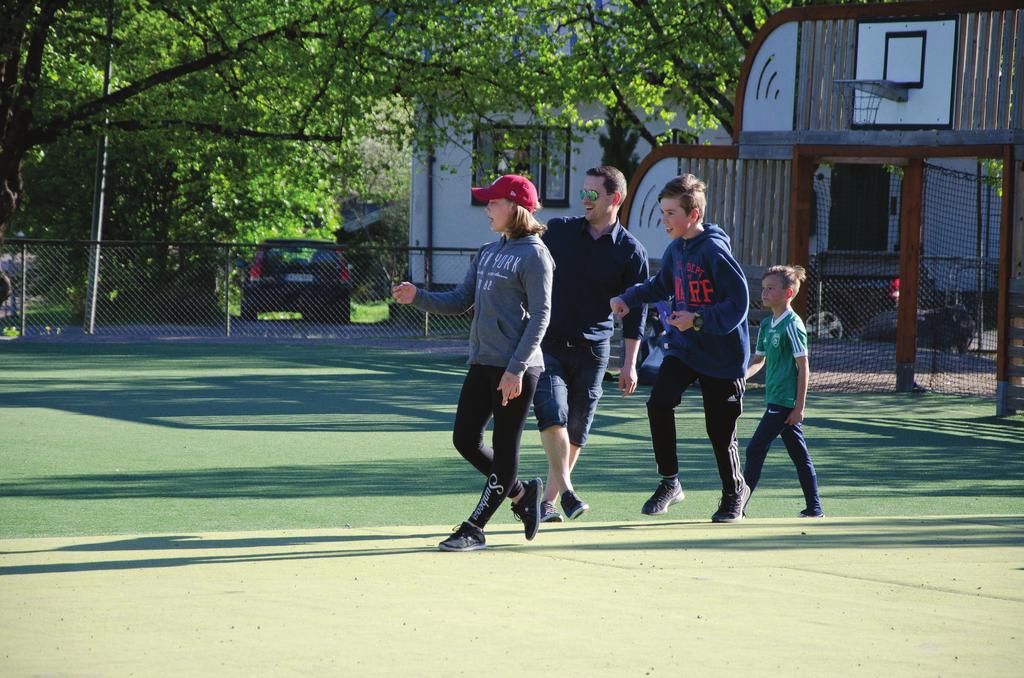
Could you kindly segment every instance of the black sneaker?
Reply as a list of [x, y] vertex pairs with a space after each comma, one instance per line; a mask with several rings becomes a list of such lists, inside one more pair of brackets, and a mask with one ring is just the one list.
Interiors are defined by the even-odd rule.
[[540, 522], [562, 522], [563, 520], [562, 516], [556, 509], [553, 501], [542, 501], [540, 511]]
[[512, 510], [515, 517], [523, 523], [526, 539], [531, 540], [535, 537], [540, 524], [541, 504], [543, 493], [543, 483], [540, 478], [536, 478], [524, 484], [524, 492], [518, 502], [512, 504]]
[[661, 515], [667, 513], [668, 507], [683, 500], [685, 495], [679, 482], [669, 483], [663, 480], [658, 486], [652, 496], [644, 505], [641, 512], [646, 515]]
[[463, 522], [455, 531], [453, 534], [439, 544], [439, 550], [453, 552], [461, 552], [485, 549], [485, 537], [482, 530], [468, 522]]
[[750, 497], [751, 491], [749, 487], [745, 483], [739, 495], [727, 495], [723, 493], [719, 508], [713, 515], [711, 519], [713, 523], [733, 523], [742, 520], [744, 516], [744, 509]]
[[800, 512], [797, 517], [802, 518], [823, 518], [825, 513], [819, 508], [815, 509], [805, 509]]
[[582, 501], [574, 491], [568, 490], [561, 495], [560, 503], [563, 511], [568, 519], [575, 519], [581, 515], [589, 509], [589, 505]]

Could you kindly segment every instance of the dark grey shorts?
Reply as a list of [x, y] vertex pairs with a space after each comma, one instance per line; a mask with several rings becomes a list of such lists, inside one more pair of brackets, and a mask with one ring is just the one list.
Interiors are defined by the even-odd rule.
[[609, 359], [609, 341], [594, 343], [579, 343], [569, 346], [564, 343], [544, 342], [542, 348], [546, 367], [539, 380], [534, 397], [534, 409], [539, 429], [544, 430], [556, 424], [567, 428], [570, 443], [580, 447], [585, 445], [598, 402], [603, 392], [602, 383]]

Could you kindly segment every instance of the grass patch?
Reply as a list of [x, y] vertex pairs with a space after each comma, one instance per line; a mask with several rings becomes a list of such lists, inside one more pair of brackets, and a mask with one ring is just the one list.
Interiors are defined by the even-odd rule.
[[387, 322], [390, 317], [390, 310], [391, 302], [387, 300], [362, 303], [351, 301], [351, 323], [369, 324]]

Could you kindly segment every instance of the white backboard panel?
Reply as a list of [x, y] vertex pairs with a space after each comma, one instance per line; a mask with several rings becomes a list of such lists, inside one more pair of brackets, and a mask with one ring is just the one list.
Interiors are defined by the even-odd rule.
[[[856, 80], [886, 80], [904, 85], [907, 89], [907, 102], [901, 102], [884, 99], [879, 100], [873, 123], [863, 122], [852, 126], [859, 128], [919, 129], [951, 127], [957, 40], [957, 19], [914, 21], [866, 21], [858, 23], [856, 66]], [[863, 108], [868, 102], [866, 93], [857, 90], [855, 108]]]
[[794, 129], [794, 117], [796, 89], [796, 71], [798, 32], [798, 22], [787, 22], [774, 30], [762, 44], [757, 53], [751, 67], [743, 102], [743, 127], [745, 131], [788, 131]]
[[657, 196], [666, 183], [680, 174], [680, 158], [664, 158], [650, 168], [635, 190], [630, 208], [627, 226], [630, 232], [639, 239], [646, 249], [650, 258], [660, 260], [665, 250], [671, 242], [661, 221], [660, 205]]

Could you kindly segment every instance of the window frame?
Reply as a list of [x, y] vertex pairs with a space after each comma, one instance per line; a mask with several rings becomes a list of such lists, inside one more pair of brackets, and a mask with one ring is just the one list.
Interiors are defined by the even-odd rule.
[[[538, 127], [526, 125], [493, 125], [473, 130], [473, 147], [474, 159], [471, 182], [471, 186], [486, 186], [497, 176], [495, 168], [486, 168], [479, 165], [479, 155], [482, 135], [489, 132], [507, 130], [533, 130], [538, 133], [528, 150], [532, 160], [535, 147], [539, 143], [539, 152], [536, 160], [540, 176], [531, 178], [538, 191], [538, 199], [542, 206], [559, 207], [569, 207], [571, 149], [572, 145], [571, 130], [567, 127]], [[563, 197], [550, 197], [548, 189], [548, 182], [550, 171], [551, 146], [555, 132], [564, 135], [563, 179], [562, 184]], [[474, 198], [471, 193], [471, 206], [482, 206], [486, 204]]]

